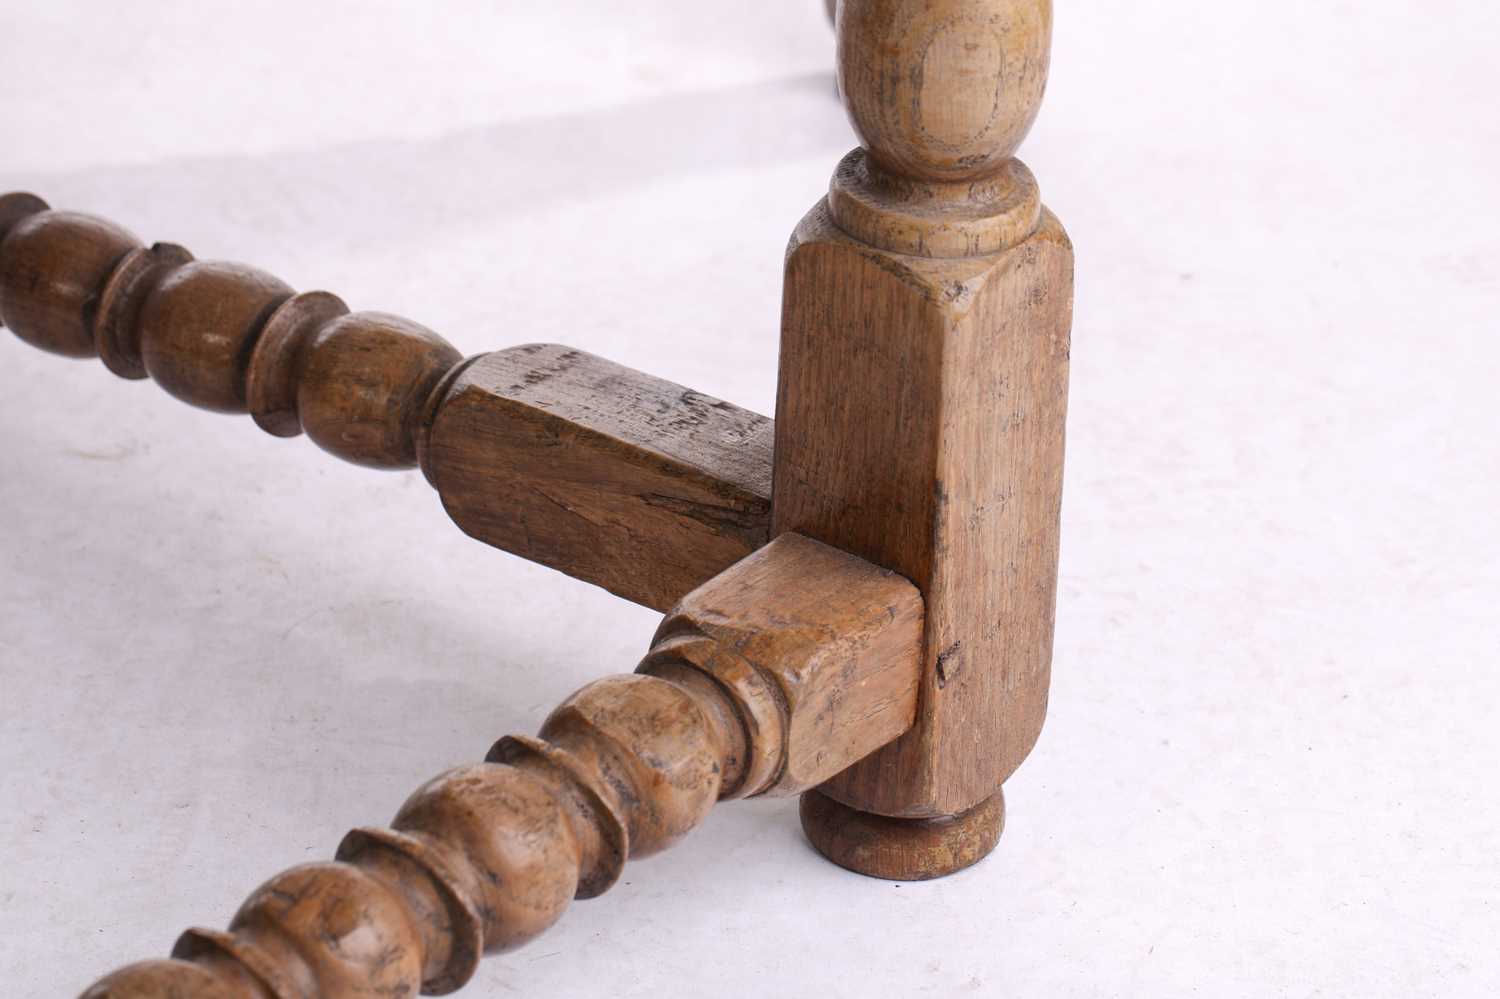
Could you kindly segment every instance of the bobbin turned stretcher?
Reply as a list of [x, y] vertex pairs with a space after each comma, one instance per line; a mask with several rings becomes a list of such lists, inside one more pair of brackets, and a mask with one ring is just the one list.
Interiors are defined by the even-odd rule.
[[55, 210], [30, 194], [0, 197], [0, 320], [27, 344], [70, 357], [95, 357], [124, 379], [148, 379], [199, 408], [245, 414], [274, 436], [302, 435], [347, 461], [383, 469], [420, 468], [465, 533], [666, 613], [637, 671], [588, 684], [548, 716], [537, 737], [503, 737], [480, 763], [444, 773], [410, 796], [389, 828], [351, 831], [330, 862], [291, 868], [254, 891], [225, 931], [188, 930], [169, 959], [131, 965], [93, 985], [86, 996], [323, 997], [451, 992], [470, 978], [481, 955], [518, 947], [552, 925], [572, 898], [594, 898], [617, 880], [626, 859], [656, 853], [690, 831], [719, 799], [801, 794], [803, 829], [822, 854], [854, 871], [894, 880], [939, 877], [977, 862], [996, 845], [1005, 819], [1001, 786], [1033, 747], [1045, 714], [1052, 640], [1072, 292], [1072, 246], [1014, 152], [1038, 111], [1046, 81], [1052, 17], [1049, 0], [841, 0], [838, 18], [840, 88], [862, 145], [837, 166], [828, 195], [800, 222], [787, 249], [776, 421], [567, 347], [534, 343], [466, 359], [437, 334], [398, 316], [351, 310], [328, 292], [297, 293], [269, 274], [238, 264], [200, 261], [175, 244], [145, 245], [109, 221]]

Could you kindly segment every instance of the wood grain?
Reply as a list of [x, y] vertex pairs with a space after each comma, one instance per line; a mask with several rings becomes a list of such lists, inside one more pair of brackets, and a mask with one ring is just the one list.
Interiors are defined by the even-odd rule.
[[1050, 213], [1030, 240], [998, 257], [955, 260], [895, 258], [843, 234], [820, 206], [799, 228], [787, 261], [773, 529], [802, 532], [896, 570], [920, 585], [927, 603], [926, 656], [919, 723], [912, 734], [824, 788], [834, 798], [885, 815], [924, 817], [961, 813], [992, 794], [1024, 758], [1039, 734], [1046, 708], [1053, 626], [1070, 325], [1071, 255], [1068, 239]]
[[340, 298], [324, 291], [298, 293], [268, 273], [241, 264], [197, 260], [183, 247], [161, 242], [146, 248], [132, 234], [99, 218], [52, 210], [31, 194], [0, 195], [0, 321], [33, 346], [68, 356], [99, 357], [112, 372], [126, 379], [151, 378], [172, 395], [200, 408], [251, 415], [259, 427], [280, 438], [306, 433], [317, 446], [349, 462], [385, 470], [422, 467], [460, 528], [480, 539], [660, 610], [769, 540], [772, 424], [766, 417], [585, 353], [556, 345], [526, 345], [466, 360], [444, 338], [415, 322], [381, 312], [352, 312]]
[[[115, 269], [140, 243], [132, 234], [105, 220], [69, 212], [33, 211], [11, 222], [0, 245], [0, 320], [27, 344], [64, 356], [82, 358], [97, 356], [93, 328], [104, 283]], [[6, 200], [33, 208], [36, 202], [26, 203], [27, 195], [12, 194]]]
[[1002, 790], [960, 815], [928, 819], [896, 819], [852, 808], [815, 791], [802, 796], [799, 818], [810, 841], [824, 856], [851, 871], [886, 880], [919, 881], [944, 877], [978, 863], [994, 849], [1004, 829], [1005, 807]]
[[191, 929], [179, 937], [170, 962], [153, 961], [127, 966], [88, 988], [84, 999], [159, 999], [163, 996], [283, 997], [411, 996], [452, 992], [471, 978], [482, 955], [514, 950], [553, 925], [574, 897], [597, 896], [617, 880], [627, 856], [646, 856], [671, 844], [699, 823], [718, 798], [729, 735], [718, 726], [728, 713], [699, 700], [720, 695], [712, 688], [689, 689], [652, 677], [627, 674], [594, 682], [567, 699], [543, 724], [538, 738], [510, 737], [497, 742], [486, 762], [449, 770], [420, 787], [400, 808], [389, 829], [357, 829], [345, 836], [333, 860], [291, 867], [253, 891], [224, 930]]
[[1029, 131], [1039, 111], [1048, 78], [1053, 14], [1051, 0], [853, 0], [838, 3], [838, 74], [841, 94], [862, 147], [889, 173], [910, 179], [953, 182], [987, 179], [1003, 170]]
[[[917, 719], [912, 731], [822, 787], [823, 795], [866, 813], [921, 820], [956, 816], [991, 798], [1031, 750], [1046, 714], [1053, 627], [1072, 296], [1072, 246], [1057, 219], [1042, 207], [1034, 178], [1012, 155], [1036, 115], [1045, 83], [1052, 16], [1046, 0], [841, 0], [838, 16], [841, 89], [864, 146], [837, 170], [829, 194], [797, 227], [786, 256], [772, 530], [801, 532], [895, 570], [917, 583], [927, 601], [924, 664]], [[930, 869], [914, 855], [911, 875]]]
[[415, 322], [384, 313], [362, 312], [334, 318], [311, 333], [305, 341], [291, 348], [297, 351], [296, 414], [309, 437], [321, 448], [347, 461], [371, 467], [406, 468], [416, 466], [437, 389], [464, 358], [442, 337]]
[[[911, 720], [923, 608], [914, 586], [892, 573], [807, 539], [786, 535], [689, 595], [670, 615], [637, 673], [596, 680], [568, 698], [544, 721], [537, 737], [502, 737], [481, 763], [448, 771], [423, 785], [401, 806], [389, 829], [357, 829], [345, 836], [332, 861], [293, 866], [253, 891], [224, 930], [193, 929], [180, 936], [170, 960], [130, 964], [87, 989], [84, 999], [268, 999], [272, 997], [404, 997], [451, 992], [472, 978], [481, 956], [519, 948], [554, 924], [573, 898], [595, 898], [617, 882], [627, 859], [650, 856], [674, 844], [699, 824], [718, 800], [762, 792], [793, 793], [826, 779]], [[766, 684], [779, 692], [763, 700]]]
[[482, 541], [597, 584], [625, 598], [662, 610], [692, 589], [768, 541], [773, 428], [769, 418], [566, 346], [535, 344], [495, 352], [471, 364], [448, 389], [431, 429], [426, 469], [451, 517], [464, 531]]
[[[550, 721], [540, 742], [509, 741], [498, 765], [442, 784], [396, 826], [458, 843], [380, 848], [408, 858], [291, 872], [245, 909], [232, 937], [194, 936], [184, 952], [231, 994], [358, 991], [362, 982], [401, 995], [417, 980], [447, 982], [467, 953], [520, 940], [555, 918], [553, 899], [569, 876], [592, 892], [626, 842], [665, 845], [698, 819], [704, 790], [789, 793], [823, 783], [807, 814], [812, 839], [842, 864], [927, 877], [998, 835], [998, 789], [1033, 747], [1045, 716], [1051, 654], [1072, 294], [1072, 245], [1015, 151], [1036, 116], [1046, 83], [1052, 25], [1051, 0], [842, 0], [837, 5], [840, 87], [862, 145], [836, 169], [828, 194], [798, 226], [786, 256], [777, 422], [567, 347], [529, 344], [466, 361], [438, 334], [397, 316], [353, 312], [328, 293], [298, 293], [269, 274], [238, 264], [196, 260], [182, 247], [143, 244], [111, 222], [53, 210], [29, 194], [0, 196], [0, 319], [29, 344], [72, 357], [96, 356], [123, 378], [151, 377], [170, 393], [199, 407], [247, 414], [278, 437], [305, 432], [323, 449], [361, 465], [422, 469], [461, 528], [475, 537], [659, 609], [682, 602], [659, 636], [650, 676], [592, 688]], [[539, 781], [554, 792], [572, 837], [540, 831], [513, 850], [470, 821], [488, 808], [501, 826], [547, 811], [517, 806]], [[376, 949], [328, 955], [301, 944], [346, 932]], [[713, 780], [662, 789], [658, 764], [713, 771]], [[371, 968], [372, 953], [406, 954], [412, 933], [422, 937], [418, 975], [406, 957]], [[540, 893], [530, 900], [500, 896], [493, 879]], [[167, 981], [176, 965], [152, 964], [138, 980]], [[850, 575], [853, 555], [891, 572]], [[524, 851], [576, 851], [562, 864]], [[762, 545], [792, 531], [848, 553], [799, 539]]]
[[247, 413], [245, 382], [252, 350], [263, 326], [272, 313], [295, 292], [271, 274], [240, 264], [211, 261], [189, 261], [165, 276], [146, 299], [140, 311], [138, 327], [141, 356], [146, 373], [169, 394], [191, 405], [224, 413]]
[[923, 600], [914, 586], [899, 575], [797, 534], [785, 534], [687, 595], [662, 622], [642, 670], [659, 676], [680, 677], [682, 668], [697, 668], [734, 692], [752, 747], [781, 748], [780, 755], [751, 757], [739, 794], [791, 795], [812, 788], [909, 730], [915, 711], [922, 640]]

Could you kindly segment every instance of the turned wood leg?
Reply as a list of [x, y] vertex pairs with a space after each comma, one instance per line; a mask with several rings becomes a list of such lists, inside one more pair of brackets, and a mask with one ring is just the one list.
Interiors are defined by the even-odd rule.
[[1072, 248], [1059, 221], [1043, 207], [1035, 177], [1014, 155], [1039, 107], [1047, 74], [1052, 14], [1047, 0], [841, 0], [838, 13], [840, 90], [862, 144], [837, 167], [828, 193], [795, 230], [786, 258], [771, 532], [799, 531], [902, 573], [922, 590], [928, 608], [917, 720], [911, 732], [833, 779], [803, 805], [803, 823], [812, 842], [832, 860], [863, 873], [892, 878], [934, 877], [970, 865], [995, 846], [1004, 818], [1000, 786], [1029, 754], [1044, 721], [1050, 675], [1072, 299]]

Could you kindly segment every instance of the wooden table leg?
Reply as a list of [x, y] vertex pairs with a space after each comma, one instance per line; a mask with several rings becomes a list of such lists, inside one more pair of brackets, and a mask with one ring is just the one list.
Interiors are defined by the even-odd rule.
[[771, 532], [798, 531], [859, 555], [913, 579], [928, 603], [918, 722], [910, 733], [827, 783], [803, 808], [804, 825], [815, 846], [843, 866], [889, 879], [935, 877], [969, 865], [994, 846], [1004, 817], [1000, 787], [1028, 754], [1043, 725], [1050, 676], [1072, 299], [1072, 248], [1058, 220], [1043, 207], [1033, 174], [1013, 156], [1039, 109], [1048, 70], [1052, 14], [1049, 0], [842, 0], [838, 18], [840, 88], [863, 146], [840, 163], [827, 196], [797, 227], [786, 260]]

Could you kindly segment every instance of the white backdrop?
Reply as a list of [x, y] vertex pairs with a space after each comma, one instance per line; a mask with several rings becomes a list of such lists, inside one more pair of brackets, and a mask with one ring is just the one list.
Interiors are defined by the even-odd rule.
[[[976, 869], [938, 883], [899, 886], [842, 873], [801, 842], [792, 801], [725, 806], [682, 848], [629, 868], [626, 882], [523, 950], [488, 962], [465, 994], [554, 997], [801, 996], [1491, 996], [1500, 992], [1500, 734], [1500, 415], [1500, 216], [1495, 5], [1485, 2], [1059, 3], [1052, 94], [1024, 155], [1079, 247], [1078, 299], [1053, 709], [1040, 745], [1006, 790], [1012, 815], [999, 851]], [[235, 258], [433, 326], [467, 352], [532, 340], [563, 341], [769, 413], [773, 405], [780, 262], [786, 238], [853, 140], [831, 91], [831, 40], [818, 2], [602, 2], [0, 2], [0, 190], [27, 189], [209, 257]], [[374, 474], [111, 376], [101, 365], [46, 356], [0, 334], [0, 980], [18, 997], [68, 995], [120, 962], [164, 954], [185, 925], [223, 925], [247, 890], [285, 865], [327, 856], [347, 827], [387, 821], [409, 789], [444, 767], [478, 758], [500, 733], [532, 731], [553, 703], [592, 678], [634, 666], [655, 615], [462, 537], [418, 474]]]

